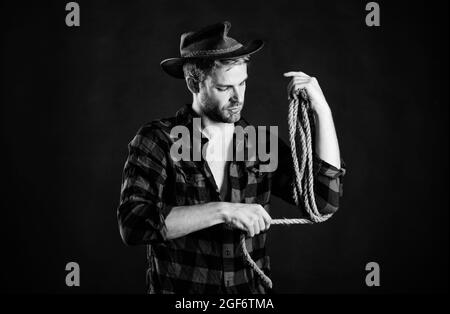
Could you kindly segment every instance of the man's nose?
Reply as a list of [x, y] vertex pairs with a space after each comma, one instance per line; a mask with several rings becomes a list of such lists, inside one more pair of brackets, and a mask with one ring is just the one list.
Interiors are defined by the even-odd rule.
[[233, 88], [233, 94], [231, 99], [234, 103], [235, 102], [243, 103], [244, 99], [244, 90], [240, 90], [239, 88], [235, 88], [234, 90]]

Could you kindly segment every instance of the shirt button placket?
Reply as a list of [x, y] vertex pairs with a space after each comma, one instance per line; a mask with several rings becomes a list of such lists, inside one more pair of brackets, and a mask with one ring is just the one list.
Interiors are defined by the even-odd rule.
[[226, 287], [229, 287], [233, 285], [234, 285], [233, 261], [233, 245], [231, 244], [223, 244], [223, 255], [224, 283]]

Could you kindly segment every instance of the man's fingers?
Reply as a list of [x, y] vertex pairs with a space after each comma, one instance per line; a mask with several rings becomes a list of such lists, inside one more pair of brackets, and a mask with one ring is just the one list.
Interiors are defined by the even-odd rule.
[[288, 89], [288, 95], [292, 96], [296, 94], [302, 89], [307, 87], [309, 83], [298, 83], [300, 84], [296, 84], [291, 87], [289, 91]]
[[241, 223], [238, 224], [234, 226], [240, 230], [245, 231], [243, 232], [248, 232], [248, 228], [245, 224]]
[[297, 71], [289, 71], [291, 72], [287, 72], [283, 74], [286, 77], [305, 76], [308, 77], [310, 76], [305, 73], [300, 71], [295, 72]]
[[247, 232], [248, 232], [248, 236], [251, 237], [252, 237], [256, 234], [255, 233], [253, 225], [250, 225]]
[[250, 211], [240, 217], [239, 221], [239, 225], [242, 225], [242, 227], [249, 237], [253, 237], [258, 234], [269, 229], [272, 220], [270, 216], [264, 208], [264, 207], [259, 204], [256, 204], [251, 207], [249, 207]]
[[259, 227], [261, 232], [263, 232], [267, 230], [267, 227], [264, 219], [261, 217], [258, 222], [259, 222]]
[[262, 215], [266, 226], [265, 230], [267, 230], [271, 227], [270, 226], [272, 219], [266, 210], [263, 207], [263, 215]]
[[304, 82], [306, 83], [300, 83], [292, 84], [290, 88], [290, 90], [294, 88], [297, 90], [302, 88], [306, 88], [308, 86], [309, 82]]
[[310, 77], [294, 77], [292, 80], [293, 83], [299, 83], [306, 82], [310, 82], [312, 78]]
[[254, 231], [253, 224], [251, 220], [252, 219], [246, 218], [243, 222], [243, 223], [245, 227], [245, 231], [246, 231], [248, 236], [253, 237], [254, 235]]
[[269, 221], [265, 220], [266, 228], [265, 230], [267, 231], [267, 229], [268, 231], [271, 225], [271, 218]]
[[270, 224], [271, 220], [272, 220], [269, 214], [262, 205], [258, 205], [258, 215], [260, 215], [266, 224]]
[[293, 78], [292, 78], [290, 82], [289, 81], [288, 86], [291, 85], [300, 83], [304, 83], [311, 82], [312, 78], [310, 77], [295, 77]]
[[259, 219], [255, 221], [253, 225], [254, 227], [254, 235], [258, 235], [261, 231]]
[[305, 79], [301, 78], [303, 79], [297, 79], [299, 80], [295, 79], [291, 80], [288, 85], [287, 88], [288, 93], [290, 93], [290, 92], [294, 85], [302, 84], [306, 84], [310, 82], [310, 79]]

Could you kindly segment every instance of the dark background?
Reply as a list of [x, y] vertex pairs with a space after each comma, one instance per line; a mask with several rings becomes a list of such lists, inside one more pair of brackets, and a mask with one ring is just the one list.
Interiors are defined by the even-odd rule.
[[[333, 111], [342, 154], [348, 168], [340, 210], [329, 222], [312, 226], [271, 227], [268, 244], [276, 291], [290, 293], [448, 292], [448, 2], [378, 1], [381, 9], [381, 27], [365, 26], [365, 1], [78, 1], [81, 8], [81, 27], [65, 26], [65, 1], [34, 1], [21, 5], [2, 2], [2, 73], [1, 138], [2, 176], [1, 205], [2, 215], [1, 292], [86, 293], [145, 293], [145, 247], [127, 247], [121, 242], [116, 217], [122, 171], [127, 152], [127, 145], [141, 125], [150, 120], [171, 116], [183, 104], [192, 100], [183, 82], [169, 77], [158, 67], [161, 59], [177, 56], [180, 33], [219, 21], [228, 20], [233, 24], [229, 35], [243, 41], [259, 37], [267, 42], [265, 48], [253, 56], [243, 116], [256, 125], [278, 125], [281, 136], [287, 140], [287, 110], [284, 71], [300, 70], [317, 77]], [[73, 260], [81, 266], [81, 287], [65, 287], [65, 265]], [[365, 264], [374, 261], [381, 266], [381, 287], [365, 286]], [[271, 217], [296, 217], [295, 208], [274, 198]]]

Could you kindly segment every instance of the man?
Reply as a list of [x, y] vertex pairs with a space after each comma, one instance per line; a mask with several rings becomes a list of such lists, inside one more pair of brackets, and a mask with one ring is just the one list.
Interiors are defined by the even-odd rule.
[[[173, 118], [157, 120], [144, 125], [129, 144], [129, 155], [124, 168], [118, 219], [122, 240], [129, 245], [147, 245], [148, 260], [147, 287], [149, 293], [269, 293], [257, 275], [245, 263], [238, 243], [242, 231], [247, 235], [246, 246], [252, 258], [265, 274], [270, 275], [269, 259], [265, 250], [266, 232], [270, 226], [269, 204], [271, 193], [294, 205], [292, 193], [293, 169], [288, 146], [281, 141], [278, 150], [278, 168], [263, 173], [260, 159], [243, 161], [226, 158], [239, 145], [247, 150], [249, 142], [248, 136], [239, 142], [233, 134], [237, 127], [252, 127], [241, 117], [247, 80], [247, 64], [251, 55], [263, 47], [263, 41], [256, 40], [244, 45], [227, 35], [231, 24], [225, 22], [209, 26], [198, 31], [182, 34], [180, 47], [181, 57], [164, 60], [161, 64], [164, 71], [176, 78], [184, 79], [193, 97], [193, 102], [179, 110]], [[342, 186], [340, 179], [345, 172], [341, 165], [338, 143], [330, 109], [316, 79], [301, 72], [288, 72], [283, 75], [292, 79], [287, 87], [290, 98], [301, 89], [306, 89], [316, 121], [314, 141], [314, 176], [316, 202], [322, 215], [337, 211]], [[206, 153], [198, 160], [175, 158], [173, 146], [180, 141], [173, 131], [177, 127], [185, 127], [191, 134], [187, 143], [191, 159], [197, 149]], [[305, 208], [299, 207], [300, 215], [306, 216]], [[201, 134], [201, 138], [194, 138], [194, 133]], [[219, 151], [223, 158], [215, 158]], [[195, 145], [195, 140], [199, 140], [201, 145]]]

